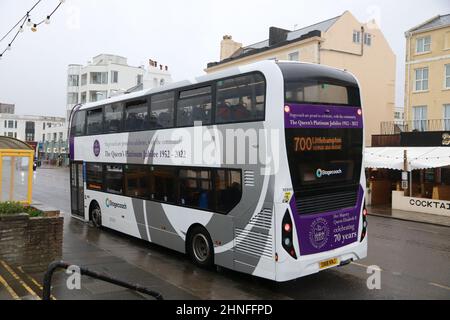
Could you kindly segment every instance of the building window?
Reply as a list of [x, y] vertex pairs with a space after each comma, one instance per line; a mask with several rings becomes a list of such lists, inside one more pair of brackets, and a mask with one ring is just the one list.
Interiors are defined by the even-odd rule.
[[289, 53], [288, 56], [288, 60], [293, 61], [299, 61], [299, 52], [297, 51], [295, 52]]
[[90, 83], [93, 84], [107, 84], [108, 82], [108, 72], [91, 72], [90, 75]]
[[78, 93], [68, 93], [67, 99], [67, 103], [70, 104], [77, 104], [78, 102]]
[[211, 88], [209, 85], [208, 87], [204, 87], [180, 92], [179, 99], [177, 105], [177, 126], [193, 126], [197, 122], [201, 122], [202, 126], [211, 123]]
[[429, 73], [428, 71], [428, 67], [424, 68], [415, 69], [415, 91], [424, 91], [428, 90], [428, 77]]
[[427, 129], [427, 106], [415, 106], [417, 107], [413, 107], [413, 130], [418, 131], [426, 131]]
[[400, 112], [395, 112], [394, 115], [395, 120], [396, 119], [400, 119]]
[[88, 92], [90, 93], [89, 101], [92, 102], [94, 102], [106, 99], [107, 97], [107, 91], [92, 91]]
[[17, 132], [14, 132], [14, 138], [17, 138]]
[[445, 104], [443, 107], [443, 112], [444, 126], [444, 130], [450, 130], [450, 104]]
[[26, 141], [34, 141], [35, 133], [35, 122], [29, 121], [28, 120], [25, 124], [25, 137]]
[[45, 129], [46, 125], [45, 127], [45, 122], [43, 122], [43, 130], [45, 130]]
[[77, 75], [69, 75], [68, 78], [68, 86], [74, 86], [78, 87], [79, 85], [79, 76]]
[[15, 129], [17, 129], [17, 121], [15, 121]]
[[8, 132], [8, 137], [12, 137], [11, 138], [13, 137], [13, 132]]
[[356, 43], [360, 43], [361, 41], [361, 32], [359, 31], [353, 31], [353, 42]]
[[9, 128], [13, 129], [14, 127], [14, 121], [13, 120], [9, 120], [8, 123], [8, 128]]
[[87, 84], [87, 73], [83, 74], [82, 73], [81, 80], [81, 85], [83, 86]]
[[118, 83], [118, 71], [111, 71], [111, 83]]
[[364, 36], [364, 44], [368, 46], [371, 46], [372, 40], [372, 35], [368, 33], [365, 33]]
[[137, 74], [137, 85], [139, 85], [143, 83], [143, 75], [139, 74], [138, 76]]
[[87, 97], [86, 92], [82, 92], [81, 95], [81, 101], [80, 102], [84, 104], [85, 102], [86, 104], [86, 95]]
[[59, 134], [59, 141], [62, 142], [63, 140], [63, 134], [61, 131]]
[[418, 38], [416, 41], [416, 53], [420, 53], [429, 52], [431, 48], [431, 36], [425, 36], [427, 37]]
[[446, 64], [445, 67], [445, 88], [450, 88], [450, 64]]
[[164, 79], [160, 79], [160, 86], [164, 86], [165, 84], [165, 80]]

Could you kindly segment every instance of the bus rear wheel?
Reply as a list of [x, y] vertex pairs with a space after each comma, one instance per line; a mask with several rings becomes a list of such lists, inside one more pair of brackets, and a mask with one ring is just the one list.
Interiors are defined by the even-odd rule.
[[94, 225], [96, 228], [100, 228], [102, 227], [102, 223], [101, 210], [98, 204], [96, 203], [94, 203], [92, 207], [91, 214], [92, 221]]
[[188, 253], [193, 262], [198, 266], [207, 268], [212, 266], [214, 259], [213, 260], [214, 253], [213, 244], [211, 239], [207, 231], [202, 227], [197, 226], [189, 233], [188, 244]]

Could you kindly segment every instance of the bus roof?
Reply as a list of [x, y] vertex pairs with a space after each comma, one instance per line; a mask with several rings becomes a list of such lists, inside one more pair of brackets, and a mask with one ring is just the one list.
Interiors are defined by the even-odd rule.
[[164, 92], [179, 88], [213, 80], [231, 76], [245, 72], [258, 71], [263, 72], [263, 69], [276, 66], [283, 71], [284, 75], [286, 70], [291, 69], [296, 72], [302, 72], [302, 74], [309, 75], [315, 74], [319, 76], [324, 74], [328, 74], [328, 76], [357, 85], [357, 82], [353, 75], [345, 70], [339, 69], [332, 67], [312, 63], [293, 61], [269, 60], [265, 60], [237, 67], [233, 67], [220, 71], [205, 75], [203, 75], [186, 80], [174, 82], [157, 88], [147, 89], [131, 93], [124, 94], [98, 101], [81, 105], [81, 106], [78, 110], [86, 109], [122, 101], [143, 97], [160, 92]]

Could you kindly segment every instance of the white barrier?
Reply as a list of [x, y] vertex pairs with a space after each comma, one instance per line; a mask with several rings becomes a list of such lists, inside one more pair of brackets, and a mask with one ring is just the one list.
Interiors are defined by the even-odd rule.
[[392, 208], [405, 211], [419, 212], [432, 214], [444, 216], [450, 216], [450, 201], [430, 199], [410, 197], [404, 196], [404, 191], [392, 191]]

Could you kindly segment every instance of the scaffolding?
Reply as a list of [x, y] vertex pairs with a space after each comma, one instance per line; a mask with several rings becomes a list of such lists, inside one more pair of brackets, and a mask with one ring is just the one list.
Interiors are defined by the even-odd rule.
[[[0, 136], [0, 201], [14, 201], [29, 205], [31, 204], [32, 200], [33, 170], [34, 160], [34, 149], [23, 141], [10, 137]], [[26, 193], [26, 199], [20, 199], [19, 195], [15, 194], [15, 183], [17, 179], [17, 172], [24, 169], [28, 172], [25, 189]], [[8, 178], [9, 173], [9, 197], [5, 197], [6, 193], [4, 190], [4, 182], [8, 182], [6, 178], [4, 181], [5, 175]], [[20, 175], [22, 177], [21, 186], [25, 186], [25, 173], [23, 170]]]

